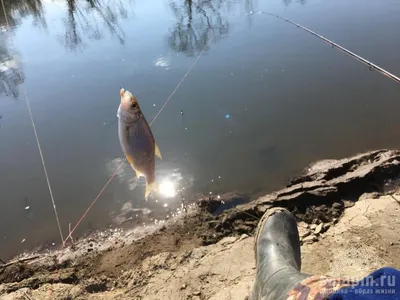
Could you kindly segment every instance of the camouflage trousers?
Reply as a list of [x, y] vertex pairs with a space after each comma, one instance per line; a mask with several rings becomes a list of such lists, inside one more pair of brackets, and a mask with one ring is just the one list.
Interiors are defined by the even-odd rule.
[[347, 281], [340, 278], [328, 277], [320, 275], [316, 275], [308, 278], [297, 284], [293, 289], [289, 291], [287, 300], [323, 300], [327, 299], [334, 293], [341, 288], [355, 284], [355, 282]]

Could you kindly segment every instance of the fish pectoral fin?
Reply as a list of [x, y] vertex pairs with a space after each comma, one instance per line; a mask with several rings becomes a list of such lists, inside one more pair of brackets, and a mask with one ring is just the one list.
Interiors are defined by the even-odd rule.
[[127, 154], [126, 153], [126, 157], [130, 165], [135, 172], [136, 173], [136, 177], [138, 178], [142, 176], [145, 177], [144, 174], [135, 168], [133, 159], [131, 155]]
[[152, 184], [147, 184], [147, 181], [146, 183], [145, 196], [146, 202], [149, 195], [150, 195], [151, 191], [157, 192], [158, 191], [158, 187], [156, 183], [157, 182], [150, 183]]
[[135, 169], [136, 175], [137, 178], [141, 177], [145, 177], [144, 174], [139, 171]]
[[126, 153], [125, 154], [126, 158], [131, 166], [133, 167], [133, 160], [132, 156]]
[[161, 153], [157, 144], [156, 142], [155, 144], [155, 155], [159, 157], [161, 160], [162, 158]]

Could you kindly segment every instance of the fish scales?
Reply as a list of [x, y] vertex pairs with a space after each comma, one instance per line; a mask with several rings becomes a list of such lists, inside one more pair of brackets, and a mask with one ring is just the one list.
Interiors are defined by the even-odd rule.
[[118, 109], [117, 115], [119, 119], [118, 123], [119, 127], [118, 131], [121, 147], [128, 161], [135, 172], [137, 177], [144, 176], [146, 179], [146, 191], [145, 198], [147, 198], [151, 190], [158, 190], [155, 181], [155, 154], [161, 158], [161, 155], [151, 130], [139, 106], [137, 99], [129, 92], [121, 89], [121, 103]]

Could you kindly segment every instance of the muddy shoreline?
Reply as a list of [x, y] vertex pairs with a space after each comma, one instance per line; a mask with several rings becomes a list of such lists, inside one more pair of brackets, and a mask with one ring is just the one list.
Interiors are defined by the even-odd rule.
[[[22, 255], [13, 261], [38, 256], [34, 259], [22, 262], [17, 262], [5, 267], [0, 265], [0, 299], [28, 299], [25, 295], [37, 300], [42, 290], [51, 291], [50, 295], [40, 299], [126, 299], [163, 299], [171, 299], [161, 287], [157, 291], [149, 290], [152, 281], [162, 274], [164, 282], [175, 279], [177, 270], [184, 268], [201, 268], [201, 261], [206, 258], [215, 260], [221, 250], [232, 255], [236, 244], [241, 244], [246, 251], [251, 248], [251, 243], [247, 242], [253, 234], [259, 219], [267, 209], [277, 206], [285, 207], [291, 211], [298, 220], [303, 246], [312, 245], [321, 239], [322, 235], [338, 228], [347, 210], [354, 207], [362, 198], [375, 199], [392, 195], [397, 191], [400, 172], [400, 150], [378, 150], [339, 160], [327, 160], [318, 162], [307, 167], [301, 175], [293, 179], [284, 189], [272, 193], [253, 201], [235, 206], [227, 210], [223, 209], [228, 205], [236, 205], [235, 201], [227, 204], [225, 200], [207, 197], [188, 207], [187, 212], [159, 224], [131, 230], [113, 229], [96, 233], [75, 242], [64, 249]], [[213, 275], [206, 272], [202, 275], [205, 281], [199, 283], [199, 290], [189, 291], [183, 285], [177, 289], [177, 299], [210, 299], [200, 287], [207, 287]], [[253, 269], [249, 260], [247, 269], [238, 275], [242, 280], [231, 281], [237, 288], [252, 278], [249, 270]], [[240, 196], [227, 195], [225, 199], [235, 199], [239, 202]], [[393, 200], [390, 205], [395, 205], [397, 200]], [[217, 293], [210, 290], [209, 296]], [[229, 268], [226, 274], [233, 273]]]

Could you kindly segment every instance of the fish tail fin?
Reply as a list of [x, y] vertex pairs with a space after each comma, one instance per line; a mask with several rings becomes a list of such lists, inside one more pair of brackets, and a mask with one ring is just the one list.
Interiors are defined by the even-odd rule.
[[151, 191], [157, 192], [158, 190], [158, 184], [157, 186], [156, 182], [153, 182], [149, 184], [146, 182], [145, 196], [146, 202], [149, 195], [150, 195]]

